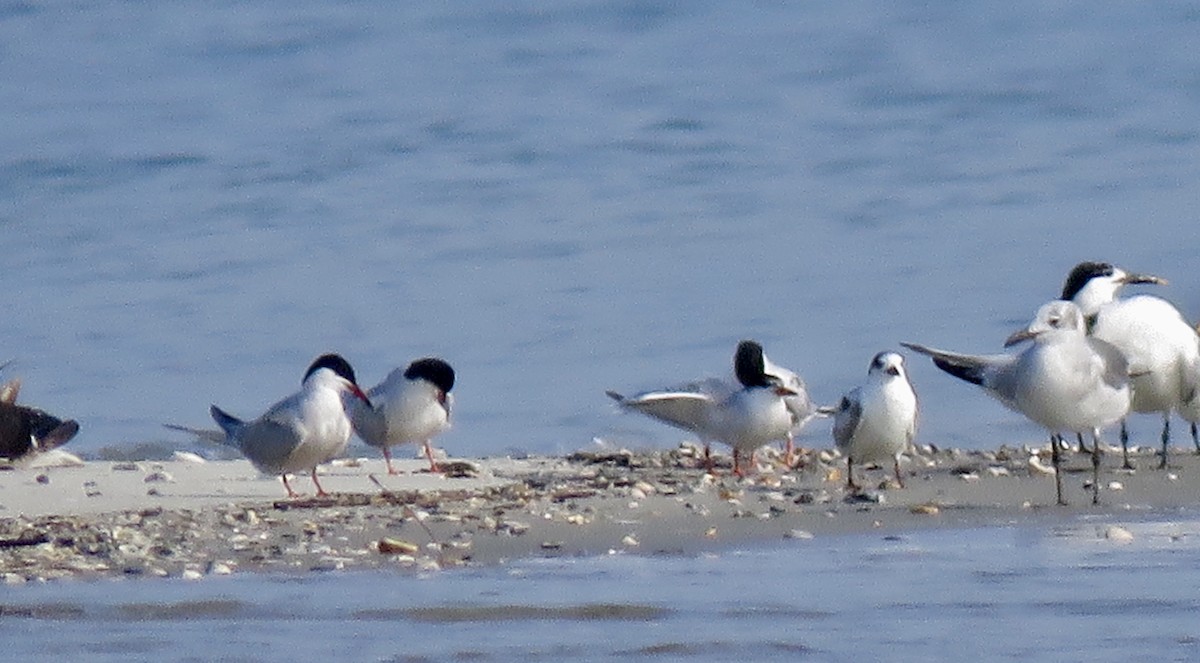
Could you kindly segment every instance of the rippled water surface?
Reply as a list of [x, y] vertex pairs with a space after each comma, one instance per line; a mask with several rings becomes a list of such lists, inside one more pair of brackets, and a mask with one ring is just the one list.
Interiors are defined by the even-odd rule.
[[[185, 444], [159, 427], [165, 421], [203, 426], [211, 401], [249, 417], [292, 390], [312, 357], [331, 348], [348, 355], [368, 385], [417, 355], [442, 354], [460, 371], [458, 425], [443, 443], [460, 455], [571, 451], [600, 437], [625, 445], [673, 445], [679, 433], [614, 413], [602, 391], [635, 389], [726, 373], [738, 338], [761, 338], [773, 358], [802, 372], [819, 401], [831, 402], [863, 377], [870, 356], [905, 339], [988, 352], [1059, 290], [1066, 271], [1080, 259], [1106, 259], [1173, 279], [1165, 293], [1191, 316], [1200, 314], [1195, 207], [1200, 153], [1200, 13], [1191, 3], [1108, 3], [1101, 7], [1015, 3], [538, 2], [378, 3], [269, 2], [209, 4], [179, 0], [160, 4], [0, 2], [0, 255], [3, 353], [25, 379], [24, 399], [81, 420], [80, 453], [144, 443]], [[1021, 419], [921, 362], [913, 374], [925, 408], [920, 440], [974, 446], [1042, 437]], [[827, 443], [827, 423], [810, 431], [811, 444]]]
[[1194, 519], [1127, 523], [1133, 542], [1123, 545], [1103, 538], [1104, 524], [1085, 521], [1047, 530], [1015, 528], [919, 532], [901, 536], [861, 535], [818, 538], [767, 547], [689, 557], [615, 556], [574, 560], [529, 560], [498, 568], [433, 573], [420, 577], [382, 572], [290, 577], [238, 576], [200, 581], [130, 581], [120, 584], [67, 582], [0, 592], [0, 639], [11, 657], [48, 655], [96, 660], [234, 660], [531, 661], [964, 660], [1188, 661], [1200, 656], [1199, 600], [1190, 581], [1200, 563], [1200, 530]]
[[[674, 445], [680, 433], [614, 412], [602, 391], [638, 389], [726, 372], [737, 339], [760, 338], [775, 361], [801, 371], [818, 401], [831, 402], [862, 378], [873, 353], [906, 340], [988, 352], [1059, 290], [1067, 269], [1082, 259], [1105, 259], [1172, 279], [1160, 291], [1193, 318], [1200, 314], [1196, 204], [1200, 162], [1200, 15], [1193, 3], [647, 2], [96, 2], [0, 1], [0, 353], [25, 380], [22, 399], [81, 421], [75, 452], [141, 455], [188, 444], [160, 424], [205, 425], [210, 402], [249, 417], [295, 388], [309, 360], [328, 349], [345, 353], [368, 385], [417, 355], [441, 354], [459, 369], [457, 427], [440, 441], [455, 456], [575, 450], [599, 438], [630, 446]], [[1195, 546], [1116, 549], [1019, 529], [835, 539], [693, 559], [621, 558], [540, 562], [421, 578], [370, 574], [203, 582], [69, 583], [0, 591], [4, 647], [22, 658], [40, 654], [96, 660], [215, 658], [385, 660], [881, 660], [963, 659], [1191, 660], [1197, 657]], [[917, 442], [971, 446], [1038, 440], [1039, 431], [971, 389], [914, 360], [912, 374], [924, 409]], [[1154, 418], [1136, 418], [1133, 434], [1154, 439]], [[828, 423], [816, 423], [804, 443], [827, 444]]]

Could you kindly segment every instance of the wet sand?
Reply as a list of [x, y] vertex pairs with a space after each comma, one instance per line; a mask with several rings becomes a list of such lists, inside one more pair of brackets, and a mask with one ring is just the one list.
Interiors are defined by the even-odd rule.
[[344, 459], [321, 469], [321, 482], [333, 497], [316, 499], [307, 476], [293, 478], [292, 487], [311, 496], [288, 500], [278, 478], [260, 476], [247, 462], [187, 460], [127, 462], [90, 461], [76, 466], [28, 467], [0, 472], [0, 576], [9, 584], [70, 577], [200, 577], [250, 572], [306, 572], [364, 568], [433, 569], [470, 564], [493, 564], [533, 556], [600, 555], [622, 551], [640, 554], [690, 554], [780, 538], [803, 540], [835, 533], [1058, 522], [1086, 514], [1110, 522], [1168, 514], [1200, 505], [1200, 456], [1179, 448], [1164, 472], [1149, 451], [1135, 455], [1136, 471], [1119, 471], [1119, 450], [1109, 450], [1101, 477], [1101, 505], [1090, 504], [1090, 456], [1066, 452], [1065, 490], [1070, 507], [1054, 506], [1054, 479], [1041, 468], [1049, 466], [1048, 449], [1006, 448], [989, 451], [938, 450], [926, 447], [904, 459], [905, 487], [900, 488], [878, 467], [855, 477], [868, 488], [856, 493], [845, 489], [845, 461], [829, 450], [807, 450], [797, 468], [786, 468], [774, 449], [760, 451], [758, 472], [747, 478], [730, 477], [727, 458], [712, 475], [698, 467], [698, 449], [685, 445], [667, 452], [604, 451], [554, 458], [452, 460], [448, 476], [427, 473], [423, 460], [399, 461], [400, 475], [388, 476], [380, 459]]

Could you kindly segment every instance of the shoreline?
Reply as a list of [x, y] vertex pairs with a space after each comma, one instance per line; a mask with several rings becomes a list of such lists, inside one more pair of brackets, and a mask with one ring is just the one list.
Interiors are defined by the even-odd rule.
[[[1004, 447], [990, 451], [921, 449], [904, 457], [905, 488], [896, 488], [881, 468], [855, 476], [867, 489], [853, 496], [845, 490], [845, 463], [833, 450], [807, 450], [800, 469], [783, 468], [776, 450], [761, 450], [758, 472], [742, 480], [730, 475], [726, 456], [715, 477], [697, 468], [698, 449], [686, 444], [672, 450], [579, 452], [566, 457], [500, 458], [446, 461], [449, 476], [424, 473], [425, 460], [398, 460], [399, 476], [387, 476], [381, 459], [344, 459], [320, 468], [321, 480], [332, 497], [287, 499], [278, 477], [262, 477], [244, 460], [205, 461], [184, 453], [177, 460], [128, 462], [93, 461], [66, 467], [31, 467], [0, 472], [0, 577], [7, 585], [67, 578], [201, 577], [253, 572], [299, 573], [378, 568], [421, 570], [499, 564], [519, 558], [603, 555], [618, 551], [646, 555], [699, 553], [753, 543], [861, 532], [900, 533], [913, 530], [1059, 523], [1086, 515], [1110, 523], [1173, 513], [1200, 505], [1200, 457], [1185, 449], [1172, 450], [1171, 467], [1163, 472], [1149, 449], [1135, 455], [1136, 472], [1118, 470], [1119, 450], [1108, 449], [1101, 475], [1101, 505], [1090, 505], [1090, 457], [1067, 452], [1064, 484], [1070, 507], [1054, 507], [1054, 481], [1032, 449]], [[292, 482], [300, 492], [312, 491], [311, 481], [301, 475]]]

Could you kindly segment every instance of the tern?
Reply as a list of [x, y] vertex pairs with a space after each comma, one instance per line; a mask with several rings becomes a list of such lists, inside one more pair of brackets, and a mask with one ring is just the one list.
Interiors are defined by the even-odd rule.
[[318, 496], [328, 496], [317, 480], [317, 466], [335, 457], [345, 449], [352, 433], [352, 427], [342, 395], [349, 395], [369, 404], [369, 399], [357, 385], [353, 369], [345, 359], [335, 354], [326, 354], [317, 358], [305, 373], [300, 391], [278, 402], [254, 421], [244, 421], [225, 412], [215, 405], [210, 408], [211, 415], [223, 432], [210, 431], [167, 425], [171, 429], [182, 430], [235, 447], [262, 473], [280, 475], [289, 497], [298, 497], [288, 482], [288, 474], [304, 471], [310, 472]]
[[[1190, 367], [1200, 361], [1200, 337], [1172, 304], [1158, 297], [1142, 294], [1126, 298], [1116, 297], [1125, 284], [1167, 284], [1166, 280], [1152, 275], [1129, 273], [1108, 263], [1084, 262], [1074, 267], [1066, 280], [1061, 299], [1076, 302], [1089, 322], [1091, 336], [1112, 344], [1122, 352], [1134, 370], [1132, 412], [1161, 414], [1163, 419], [1160, 468], [1166, 468], [1170, 431], [1170, 417], [1173, 410], [1182, 409], [1195, 390]], [[1128, 455], [1128, 433], [1126, 422], [1122, 419], [1120, 438], [1122, 443], [1124, 468], [1132, 468]]]
[[[784, 401], [793, 421], [792, 426], [786, 435], [784, 463], [791, 467], [795, 450], [794, 439], [809, 421], [821, 414], [814, 405], [809, 395], [806, 384], [798, 374], [784, 367], [772, 363], [764, 353], [762, 357], [763, 371], [766, 375], [776, 377], [781, 385], [792, 391], [794, 395], [785, 396]], [[752, 349], [746, 350], [752, 354]]]
[[897, 483], [902, 489], [904, 485], [899, 463], [899, 456], [910, 448], [915, 433], [918, 410], [917, 398], [905, 370], [903, 357], [896, 352], [884, 351], [875, 355], [869, 367], [867, 381], [862, 385], [846, 393], [832, 412], [834, 416], [833, 437], [837, 447], [847, 457], [847, 487], [856, 491], [859, 487], [853, 482], [853, 467], [855, 463], [892, 461]]
[[794, 418], [784, 398], [800, 395], [782, 383], [779, 377], [767, 373], [762, 346], [755, 341], [742, 341], [738, 346], [734, 359], [735, 374], [741, 387], [735, 387], [721, 380], [708, 380], [671, 390], [651, 391], [628, 397], [612, 391], [605, 392], [623, 407], [697, 434], [705, 441], [707, 459], [709, 441], [717, 441], [733, 447], [734, 474], [744, 476], [742, 457], [748, 453], [751, 466], [755, 450], [773, 441], [785, 440], [794, 427]]
[[381, 382], [366, 393], [371, 402], [351, 401], [349, 411], [355, 431], [367, 444], [382, 449], [389, 475], [399, 473], [392, 467], [390, 447], [401, 443], [421, 442], [432, 472], [438, 471], [431, 447], [431, 439], [449, 428], [453, 398], [450, 393], [455, 381], [455, 372], [449, 364], [439, 358], [422, 358], [412, 362], [405, 368], [396, 368]]
[[1062, 434], [1089, 432], [1093, 435], [1093, 504], [1099, 501], [1100, 430], [1123, 419], [1129, 411], [1132, 396], [1128, 364], [1123, 354], [1110, 343], [1087, 335], [1083, 312], [1073, 302], [1057, 300], [1041, 306], [1031, 324], [1007, 338], [1005, 346], [1010, 347], [1027, 340], [1034, 341], [1017, 354], [980, 356], [943, 351], [912, 343], [902, 343], [904, 347], [929, 356], [940, 369], [956, 377], [979, 386], [1005, 405], [1047, 429], [1050, 434], [1058, 504], [1064, 505], [1059, 450]]
[[75, 420], [64, 421], [39, 409], [16, 404], [21, 383], [19, 379], [14, 379], [0, 387], [0, 458], [18, 463], [28, 460], [40, 453], [52, 450], [70, 441], [78, 433], [79, 425]]

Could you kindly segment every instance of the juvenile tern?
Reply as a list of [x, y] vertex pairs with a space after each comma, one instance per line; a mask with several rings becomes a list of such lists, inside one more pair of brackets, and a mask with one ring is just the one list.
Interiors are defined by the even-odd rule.
[[834, 410], [833, 437], [837, 447], [847, 457], [847, 488], [859, 489], [853, 480], [853, 467], [856, 462], [861, 463], [892, 461], [897, 485], [904, 487], [898, 456], [909, 449], [915, 434], [918, 409], [917, 398], [905, 370], [903, 357], [899, 353], [884, 351], [874, 356], [869, 367], [867, 381], [862, 385], [846, 393]]
[[744, 476], [742, 457], [748, 454], [751, 467], [755, 450], [773, 441], [785, 440], [795, 423], [784, 399], [798, 394], [783, 384], [779, 377], [767, 374], [762, 346], [755, 341], [741, 341], [734, 356], [735, 374], [742, 387], [738, 388], [719, 380], [708, 380], [672, 390], [651, 391], [628, 397], [612, 391], [605, 392], [623, 407], [697, 434], [706, 443], [706, 459], [709, 441], [717, 441], [733, 447], [734, 474]]
[[65, 444], [77, 434], [80, 425], [73, 420], [64, 421], [39, 409], [16, 404], [20, 386], [20, 379], [14, 379], [0, 387], [0, 458], [10, 461], [20, 462]]
[[[1190, 367], [1200, 361], [1200, 338], [1175, 307], [1164, 299], [1144, 294], [1123, 298], [1117, 296], [1125, 284], [1166, 284], [1166, 280], [1156, 276], [1129, 273], [1108, 263], [1083, 262], [1073, 268], [1066, 280], [1061, 299], [1076, 302], [1089, 322], [1091, 336], [1111, 343], [1124, 354], [1133, 371], [1131, 412], [1160, 413], [1163, 419], [1160, 468], [1166, 468], [1170, 433], [1171, 410], [1181, 409], [1194, 391], [1194, 381], [1190, 376]], [[1121, 420], [1121, 438], [1124, 466], [1131, 469], [1128, 453], [1128, 433], [1126, 422]]]
[[345, 359], [335, 354], [326, 354], [317, 358], [306, 371], [301, 390], [271, 406], [263, 415], [252, 421], [243, 421], [212, 405], [210, 413], [223, 432], [198, 430], [172, 425], [168, 427], [193, 433], [204, 438], [222, 442], [239, 449], [259, 472], [280, 475], [289, 497], [297, 496], [289, 484], [287, 474], [310, 471], [318, 496], [328, 496], [317, 480], [316, 467], [343, 452], [352, 433], [352, 427], [342, 396], [347, 394], [369, 404], [369, 399], [357, 385], [353, 369]]
[[390, 446], [414, 442], [422, 443], [432, 472], [438, 471], [431, 447], [431, 439], [449, 428], [453, 398], [450, 393], [455, 381], [455, 372], [447, 362], [437, 358], [422, 358], [412, 362], [404, 369], [396, 368], [381, 382], [366, 393], [371, 402], [350, 401], [349, 412], [356, 432], [368, 444], [382, 450], [389, 474], [397, 474], [391, 463]]
[[929, 356], [940, 369], [958, 378], [979, 386], [1005, 405], [1047, 429], [1050, 434], [1058, 505], [1067, 504], [1063, 497], [1059, 447], [1063, 433], [1090, 431], [1093, 436], [1093, 504], [1099, 501], [1100, 429], [1122, 420], [1130, 409], [1131, 393], [1128, 364], [1122, 353], [1109, 343], [1086, 335], [1084, 316], [1079, 307], [1068, 301], [1056, 300], [1042, 306], [1028, 327], [1011, 335], [1004, 344], [1007, 348], [1029, 339], [1034, 342], [1017, 354], [980, 356], [949, 352], [911, 343], [901, 343], [905, 347]]

